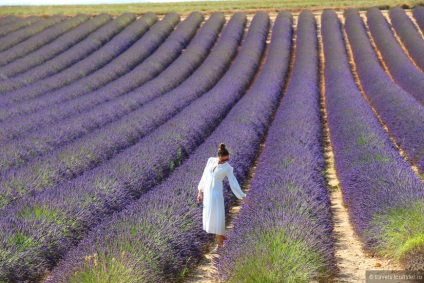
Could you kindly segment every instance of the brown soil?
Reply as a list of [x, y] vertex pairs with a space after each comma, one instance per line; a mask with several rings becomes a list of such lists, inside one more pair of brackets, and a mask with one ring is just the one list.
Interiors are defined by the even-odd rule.
[[414, 66], [419, 70], [422, 71], [420, 67], [416, 64], [414, 60], [410, 55], [407, 49], [400, 38], [396, 31], [391, 24], [391, 20], [388, 13], [387, 15], [386, 13], [385, 17], [389, 24], [390, 24], [391, 30], [395, 37], [397, 41], [403, 50], [406, 55]]
[[[190, 283], [214, 283], [219, 282], [216, 276], [217, 269], [214, 264], [214, 260], [216, 260], [220, 257], [216, 254], [211, 254], [210, 252], [216, 245], [216, 240], [213, 242], [208, 244], [207, 248], [207, 252], [200, 261], [196, 269], [192, 271], [185, 282]], [[254, 176], [258, 162], [258, 158], [262, 152], [265, 146], [266, 134], [261, 143], [257, 154], [257, 158], [254, 160], [250, 170], [248, 176], [241, 186], [243, 191], [247, 194], [250, 188], [250, 184]], [[243, 204], [243, 200], [236, 199], [235, 205], [231, 207], [229, 212], [226, 216], [226, 230], [233, 229], [233, 222], [236, 218], [240, 209]], [[292, 56], [291, 54], [290, 64], [285, 85], [283, 89], [283, 94], [286, 91], [294, 61], [295, 46], [295, 41], [293, 41], [292, 48]], [[256, 79], [262, 69], [267, 57], [268, 45], [270, 43], [271, 33], [271, 28], [268, 34], [267, 43], [267, 49], [266, 49], [259, 69], [256, 75]], [[273, 14], [269, 14], [272, 25], [275, 21], [277, 13]], [[254, 15], [251, 15], [247, 17], [250, 22]], [[272, 116], [271, 121], [273, 121], [276, 113], [276, 110]], [[294, 16], [294, 27], [296, 21]], [[276, 108], [277, 110], [280, 103], [279, 103]], [[225, 240], [224, 242], [224, 249], [225, 247]]]
[[[349, 218], [348, 210], [343, 202], [342, 193], [334, 166], [333, 152], [331, 147], [330, 134], [326, 120], [326, 111], [323, 106], [322, 108], [324, 119], [324, 130], [326, 138], [326, 145], [324, 154], [326, 161], [327, 169], [326, 176], [331, 202], [331, 207], [333, 215], [332, 220], [334, 224], [334, 231], [336, 240], [335, 247], [335, 255], [337, 262], [339, 273], [336, 277], [332, 279], [332, 282], [365, 282], [365, 270], [399, 270], [404, 269], [401, 265], [388, 258], [379, 257], [373, 254], [367, 253], [362, 249], [363, 244], [355, 232]], [[213, 261], [218, 255], [213, 255], [208, 252], [200, 262], [198, 266], [193, 272], [186, 282], [191, 283], [219, 282], [212, 276], [216, 271]], [[318, 36], [320, 42], [321, 78], [322, 106], [325, 104], [325, 87], [323, 77], [324, 73], [323, 68], [324, 60], [320, 29], [322, 8], [315, 14], [319, 31]], [[236, 218], [241, 205], [241, 201], [239, 201], [231, 210], [227, 217], [226, 228], [231, 230], [232, 226], [231, 221]], [[336, 11], [340, 19], [344, 24], [343, 9], [332, 9]], [[297, 19], [299, 13], [293, 12], [294, 20], [294, 27], [296, 27]], [[354, 76], [360, 88], [360, 83], [353, 67]], [[256, 164], [252, 169], [249, 179], [253, 177]], [[214, 247], [216, 243], [211, 243], [208, 250], [209, 251]], [[365, 11], [360, 11], [360, 15], [365, 18]], [[275, 19], [277, 13], [270, 14], [271, 18]], [[244, 191], [248, 192], [248, 185], [245, 185]], [[381, 11], [387, 16], [388, 11]], [[350, 49], [348, 45], [348, 51], [351, 56]], [[401, 151], [399, 152], [405, 157]], [[350, 56], [353, 65], [352, 57]]]
[[[383, 121], [380, 116], [372, 105], [364, 90], [363, 89], [356, 71], [356, 65], [353, 59], [353, 54], [351, 49], [350, 44], [346, 44], [347, 52], [350, 59], [349, 62], [351, 66], [353, 76], [354, 76], [356, 84], [357, 84], [358, 88], [371, 107], [373, 111], [383, 128], [391, 138], [393, 142], [399, 153], [406, 162], [410, 164], [409, 159], [405, 152], [400, 148], [399, 144], [389, 130], [387, 126]], [[390, 73], [384, 61], [382, 56], [375, 43], [366, 23], [366, 17], [365, 13], [362, 13], [361, 16], [363, 18], [368, 36], [375, 52], [382, 67], [386, 73], [391, 79], [394, 83], [395, 82]], [[422, 178], [419, 173], [417, 166], [411, 164], [411, 169], [413, 170], [417, 177]], [[348, 38], [345, 32], [343, 30], [345, 42], [349, 43]], [[384, 11], [382, 14], [387, 16], [388, 11]]]

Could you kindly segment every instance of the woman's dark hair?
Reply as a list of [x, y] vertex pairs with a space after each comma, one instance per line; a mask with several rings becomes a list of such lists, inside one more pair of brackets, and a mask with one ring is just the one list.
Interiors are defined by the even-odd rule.
[[219, 155], [217, 156], [225, 156], [229, 155], [229, 153], [227, 149], [226, 148], [224, 143], [221, 143], [218, 148], [217, 154]]

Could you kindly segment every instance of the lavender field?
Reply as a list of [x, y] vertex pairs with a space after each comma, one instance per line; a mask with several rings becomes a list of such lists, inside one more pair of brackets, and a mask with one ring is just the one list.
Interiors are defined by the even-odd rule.
[[[162, 16], [151, 12], [140, 16], [127, 12], [114, 17], [110, 14], [19, 18], [15, 16], [0, 16], [0, 283], [14, 282], [188, 282], [209, 250], [215, 236], [202, 230], [202, 207], [196, 202], [197, 186], [208, 158], [215, 155], [219, 142], [227, 144], [234, 173], [253, 205], [242, 205], [224, 244], [211, 264], [214, 268], [213, 280], [217, 282], [338, 282], [341, 272], [332, 191], [339, 190], [352, 228], [362, 251], [386, 258], [407, 270], [424, 270], [424, 94], [424, 5], [409, 10], [396, 7], [382, 12], [374, 6], [363, 12], [351, 7], [339, 12], [329, 9], [314, 13], [308, 10], [300, 12], [210, 13], [193, 12], [183, 17], [174, 11]], [[236, 197], [224, 179], [224, 195], [226, 214], [236, 203]], [[333, 169], [336, 185], [329, 179]], [[329, 152], [335, 159], [330, 162], [326, 156]]]

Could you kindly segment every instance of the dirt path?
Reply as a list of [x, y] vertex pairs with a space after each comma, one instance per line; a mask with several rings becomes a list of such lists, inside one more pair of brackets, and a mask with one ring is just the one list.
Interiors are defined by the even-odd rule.
[[[401, 270], [405, 268], [390, 259], [375, 256], [364, 252], [361, 241], [354, 231], [353, 227], [349, 219], [348, 211], [343, 202], [342, 193], [334, 166], [334, 158], [330, 138], [330, 134], [327, 123], [327, 114], [324, 107], [325, 103], [324, 58], [322, 46], [321, 29], [321, 11], [314, 13], [317, 21], [318, 29], [318, 35], [320, 50], [320, 61], [321, 65], [320, 72], [320, 87], [322, 95], [321, 100], [321, 109], [323, 116], [323, 128], [326, 141], [324, 153], [327, 168], [326, 172], [326, 176], [331, 203], [331, 207], [333, 215], [332, 220], [334, 224], [334, 231], [336, 240], [335, 245], [335, 255], [337, 262], [339, 273], [331, 282], [365, 282], [365, 274], [366, 270]], [[213, 261], [218, 260], [218, 255], [210, 254], [210, 250], [217, 244], [214, 241], [208, 248], [208, 252], [204, 256], [197, 267], [186, 281], [188, 283], [213, 283], [218, 282], [213, 275], [216, 271]], [[241, 200], [237, 200], [237, 204], [231, 208], [226, 220], [226, 229], [232, 229], [232, 222], [237, 216], [237, 214], [242, 205]], [[250, 180], [253, 178], [256, 167], [256, 160], [248, 178], [247, 182], [243, 186], [243, 191], [248, 192]], [[336, 11], [343, 24], [344, 22], [343, 11]], [[293, 12], [294, 20], [294, 28], [296, 28], [298, 13]], [[360, 85], [355, 69], [353, 68], [354, 77], [358, 84]], [[366, 11], [359, 11], [362, 18], [366, 18]], [[349, 48], [348, 52], [352, 63], [351, 52]], [[385, 16], [387, 16], [388, 11], [382, 11]], [[276, 14], [274, 14], [270, 17], [275, 20]], [[264, 145], [262, 142], [260, 151], [261, 153]], [[293, 57], [292, 59], [290, 72], [293, 65]]]
[[[209, 244], [207, 248], [207, 252], [204, 256], [200, 261], [199, 264], [190, 276], [187, 278], [186, 283], [205, 283], [220, 282], [214, 277], [214, 273], [216, 273], [216, 269], [214, 265], [214, 259], [218, 259], [220, 257], [216, 254], [211, 254], [210, 252], [216, 245], [216, 239], [214, 242]], [[243, 200], [237, 199], [235, 204], [230, 210], [226, 217], [226, 231], [233, 228], [232, 222], [237, 216], [238, 212], [243, 204]], [[247, 183], [242, 185], [242, 190], [247, 194], [249, 190], [250, 181], [253, 177], [256, 166], [256, 162], [250, 171]], [[261, 148], [264, 146], [261, 144]]]
[[[365, 274], [366, 270], [400, 270], [404, 268], [387, 258], [378, 257], [371, 254], [366, 254], [362, 248], [362, 243], [357, 235], [354, 231], [350, 221], [348, 211], [343, 202], [342, 193], [334, 165], [334, 158], [330, 138], [330, 134], [327, 122], [327, 115], [325, 107], [324, 109], [325, 101], [324, 64], [325, 60], [322, 50], [322, 44], [321, 37], [319, 37], [320, 41], [321, 81], [321, 90], [322, 96], [321, 105], [321, 109], [323, 113], [324, 132], [326, 145], [324, 153], [327, 169], [326, 177], [328, 185], [328, 189], [330, 196], [332, 213], [333, 215], [332, 220], [334, 224], [334, 231], [336, 240], [335, 245], [335, 255], [339, 270], [339, 275], [334, 278], [332, 282], [365, 282]], [[344, 24], [343, 15], [339, 13], [339, 17]], [[358, 83], [358, 77], [354, 76]], [[362, 17], [366, 13], [361, 13]], [[347, 51], [351, 55], [350, 50]]]
[[398, 34], [394, 28], [393, 28], [389, 14], [388, 13], [384, 15], [386, 19], [390, 26], [390, 28], [396, 39], [398, 43], [407, 57], [408, 57], [411, 62], [418, 70], [422, 71], [419, 66], [418, 66], [414, 60], [410, 55], [407, 48], [406, 47], [400, 38]]
[[[215, 259], [217, 261], [219, 257], [217, 254], [211, 254], [210, 252], [216, 245], [216, 240], [207, 246], [207, 252], [201, 260], [196, 268], [187, 278], [185, 282], [188, 283], [212, 283], [219, 282], [216, 278], [216, 268], [214, 264]], [[265, 145], [266, 138], [267, 134], [266, 133], [262, 140], [256, 157], [245, 181], [241, 186], [243, 191], [248, 194], [250, 188], [250, 184], [254, 176], [258, 162], [258, 158], [261, 154]], [[231, 207], [229, 212], [226, 216], [226, 230], [233, 229], [233, 222], [237, 217], [239, 211], [244, 202], [240, 199], [236, 199], [235, 205]], [[267, 40], [267, 46], [259, 69], [256, 76], [260, 73], [266, 60], [268, 48], [270, 42], [272, 27], [276, 19], [277, 13], [269, 14], [271, 22], [270, 29]], [[292, 54], [287, 77], [290, 78], [290, 76], [294, 61], [294, 55]], [[288, 86], [288, 79], [284, 87], [283, 94]], [[274, 119], [276, 111], [273, 112], [270, 124]], [[249, 24], [254, 15], [250, 15], [248, 18]], [[294, 17], [294, 26], [296, 26], [297, 18]], [[295, 40], [292, 47], [292, 52], [295, 48]], [[277, 110], [280, 103], [279, 102], [276, 108]]]

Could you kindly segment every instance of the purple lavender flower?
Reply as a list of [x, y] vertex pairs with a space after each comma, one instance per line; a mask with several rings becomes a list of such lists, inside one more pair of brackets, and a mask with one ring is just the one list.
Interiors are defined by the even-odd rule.
[[54, 25], [35, 35], [17, 45], [2, 52], [0, 52], [0, 67], [15, 60], [51, 42], [61, 35], [87, 20], [88, 20], [89, 16], [84, 14], [80, 14], [76, 16], [62, 22]]
[[0, 51], [4, 51], [12, 47], [30, 37], [48, 28], [65, 20], [65, 16], [59, 14], [50, 17], [47, 19], [38, 21], [24, 28], [8, 34], [4, 36], [0, 39], [1, 40]]
[[390, 9], [390, 17], [392, 25], [398, 35], [405, 46], [409, 54], [418, 66], [422, 70], [424, 71], [424, 56], [421, 55], [424, 54], [424, 41], [416, 27], [409, 17], [401, 7], [394, 7]]
[[36, 16], [29, 16], [29, 17], [21, 19], [18, 19], [12, 22], [7, 24], [1, 28], [0, 32], [0, 36], [3, 37], [7, 35], [8, 34], [28, 26], [41, 20], [40, 17]]
[[[52, 42], [31, 53], [4, 66], [0, 66], [0, 80], [4, 80], [22, 73], [55, 57], [71, 48], [85, 39], [90, 39], [97, 29], [104, 25], [111, 20], [111, 15], [104, 13], [102, 13], [76, 27], [76, 28], [61, 36]], [[84, 52], [80, 50], [81, 56], [84, 56]], [[83, 43], [82, 45], [87, 43]]]
[[418, 6], [413, 9], [413, 15], [419, 27], [424, 34], [424, 7], [420, 6]]
[[[406, 267], [420, 257], [419, 253], [415, 255], [408, 243], [423, 236], [422, 225], [413, 225], [422, 215], [424, 196], [424, 184], [413, 172], [410, 165], [404, 161], [367, 102], [357, 88], [351, 72], [339, 18], [333, 10], [325, 10], [322, 17], [322, 27], [325, 61], [325, 69], [326, 103], [331, 140], [334, 151], [335, 167], [340, 183], [344, 202], [348, 207], [350, 218], [356, 232], [363, 241], [365, 249], [388, 255], [404, 263]], [[354, 54], [362, 54], [361, 63], [355, 55], [356, 65], [362, 84], [365, 70], [373, 71], [372, 80], [376, 83], [381, 78], [388, 78], [384, 72], [379, 72], [378, 62], [371, 47], [357, 10], [349, 8], [344, 11], [345, 25]], [[412, 233], [407, 234], [403, 233], [405, 226], [414, 226]], [[412, 216], [399, 223], [399, 219], [408, 215]], [[393, 97], [392, 93], [385, 92], [382, 96]], [[395, 93], [405, 97], [412, 97], [408, 94]], [[381, 105], [389, 102], [382, 99]]]
[[424, 141], [422, 133], [424, 130], [424, 106], [415, 98], [409, 93], [392, 81], [382, 67], [372, 47], [366, 32], [364, 24], [359, 15], [355, 15], [355, 10], [348, 9], [345, 13], [346, 15], [346, 32], [352, 49], [357, 71], [362, 87], [372, 106], [376, 111], [384, 124], [387, 126], [388, 130], [400, 147], [406, 154], [409, 160], [412, 164], [416, 165], [421, 174], [424, 173]]
[[[391, 75], [396, 83], [412, 95], [424, 106], [424, 74], [421, 70], [417, 69], [409, 59], [399, 44], [390, 28], [389, 24], [378, 8], [372, 7], [367, 10], [367, 23], [375, 43], [383, 57], [385, 64], [388, 68]], [[424, 48], [421, 52], [421, 58], [424, 53]], [[424, 46], [424, 42], [421, 37], [421, 41]]]

